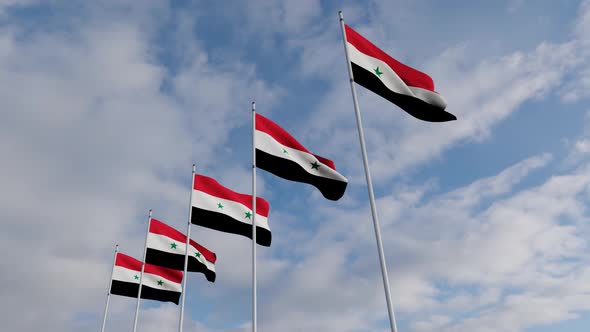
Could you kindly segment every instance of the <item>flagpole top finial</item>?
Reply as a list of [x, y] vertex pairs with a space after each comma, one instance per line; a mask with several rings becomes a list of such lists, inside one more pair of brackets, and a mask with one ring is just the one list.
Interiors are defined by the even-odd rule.
[[339, 10], [338, 13], [340, 20], [343, 20], [343, 14], [341, 10]]
[[149, 209], [149, 216], [151, 219], [152, 213], [152, 209]]
[[196, 169], [196, 164], [192, 164], [192, 172], [195, 173]]

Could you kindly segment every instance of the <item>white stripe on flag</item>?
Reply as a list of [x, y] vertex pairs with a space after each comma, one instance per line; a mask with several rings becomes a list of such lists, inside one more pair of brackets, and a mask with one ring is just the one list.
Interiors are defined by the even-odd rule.
[[[167, 279], [161, 276], [144, 272], [142, 285], [157, 289], [176, 292], [181, 292], [181, 284]], [[119, 266], [115, 266], [113, 273], [113, 280], [122, 281], [122, 282], [133, 283], [139, 284], [139, 279], [135, 279], [135, 275], [136, 276], [140, 277], [141, 272], [132, 270]], [[162, 285], [158, 285], [158, 281], [162, 281]]]
[[[256, 129], [255, 136], [256, 134], [256, 148], [277, 157], [295, 162], [299, 165], [308, 173], [315, 176], [327, 178], [343, 182], [347, 182], [347, 179], [339, 173], [323, 163], [312, 154], [285, 146], [280, 143], [267, 133]], [[318, 169], [313, 169], [310, 165], [314, 163], [317, 163], [321, 165]], [[286, 153], [282, 150], [284, 149], [288, 152]]]
[[[198, 208], [209, 211], [224, 214], [240, 222], [250, 225], [252, 225], [252, 219], [244, 217], [247, 211], [251, 213], [251, 209], [240, 203], [235, 201], [219, 198], [198, 190], [193, 190], [192, 201], [192, 206]], [[267, 217], [257, 214], [256, 215], [256, 221], [257, 227], [265, 228], [270, 231], [268, 223]], [[224, 207], [222, 208], [218, 207], [219, 202]]]
[[402, 94], [420, 99], [430, 104], [444, 109], [447, 104], [443, 97], [436, 93], [422, 88], [409, 86], [398, 76], [396, 72], [391, 69], [388, 64], [378, 59], [363, 53], [357, 49], [354, 45], [347, 41], [347, 45], [349, 49], [349, 56], [351, 62], [359, 66], [372, 73], [378, 67], [383, 74], [379, 78], [387, 88], [396, 93]]

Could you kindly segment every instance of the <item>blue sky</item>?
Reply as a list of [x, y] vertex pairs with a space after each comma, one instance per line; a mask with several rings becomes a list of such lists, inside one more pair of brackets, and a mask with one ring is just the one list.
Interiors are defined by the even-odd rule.
[[[340, 172], [350, 180], [346, 194], [339, 202], [326, 201], [316, 189], [258, 172], [258, 194], [271, 202], [272, 248], [259, 248], [259, 331], [388, 331], [386, 310], [337, 15], [343, 9], [346, 22], [391, 55], [431, 75], [457, 121], [443, 124], [421, 123], [374, 94], [358, 88], [399, 331], [488, 332], [584, 331], [590, 319], [590, 211], [586, 208], [590, 195], [590, 1], [468, 1], [225, 1], [69, 1], [7, 0], [0, 2], [0, 154], [2, 158], [0, 209], [3, 230], [0, 234], [0, 318], [6, 331], [74, 331], [99, 329], [115, 242], [126, 254], [141, 257], [148, 209], [153, 208], [155, 217], [182, 230], [186, 222], [191, 165], [237, 191], [250, 192], [250, 102], [256, 100], [257, 110], [283, 126], [315, 153], [334, 160]], [[218, 253], [217, 281], [210, 285], [201, 274], [188, 277], [186, 330], [213, 332], [250, 331], [250, 243], [247, 239], [194, 227], [192, 238]], [[139, 322], [140, 331], [177, 331], [178, 306], [144, 301]], [[126, 331], [132, 327], [134, 299], [112, 297], [108, 331]]]

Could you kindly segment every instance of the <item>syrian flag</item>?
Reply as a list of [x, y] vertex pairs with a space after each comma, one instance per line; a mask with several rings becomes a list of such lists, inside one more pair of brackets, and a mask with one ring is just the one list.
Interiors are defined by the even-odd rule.
[[[149, 264], [145, 264], [142, 282], [141, 298], [166, 302], [179, 303], [181, 291], [182, 272], [175, 270]], [[137, 298], [141, 273], [141, 261], [124, 254], [117, 253], [113, 274], [111, 288], [111, 294]]]
[[394, 59], [347, 25], [345, 25], [346, 44], [355, 82], [395, 104], [411, 115], [421, 120], [433, 122], [442, 122], [456, 120], [455, 116], [445, 111], [446, 101], [434, 89], [434, 83], [431, 77], [424, 73], [403, 64]]
[[343, 196], [347, 185], [347, 179], [337, 172], [333, 161], [313, 154], [309, 151], [286, 131], [275, 123], [259, 114], [256, 114], [255, 124], [256, 166], [284, 179], [311, 184], [317, 188], [326, 199], [337, 200]]
[[[241, 194], [224, 187], [215, 180], [205, 176], [195, 174], [192, 196], [192, 212], [191, 223], [223, 232], [242, 235], [252, 239], [252, 195]], [[269, 202], [257, 196], [256, 201], [256, 239], [258, 244], [264, 246], [270, 246], [271, 242], [271, 232], [268, 224]]]
[[[147, 240], [146, 263], [182, 271], [184, 270], [186, 239], [186, 235], [160, 221], [152, 218], [151, 221]], [[216, 254], [197, 243], [191, 239], [189, 243], [189, 250], [187, 271], [204, 273], [208, 281], [214, 282], [216, 277], [215, 266], [216, 258]]]

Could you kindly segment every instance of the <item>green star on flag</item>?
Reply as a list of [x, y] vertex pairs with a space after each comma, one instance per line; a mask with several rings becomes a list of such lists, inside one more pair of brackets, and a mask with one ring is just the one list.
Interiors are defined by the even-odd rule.
[[376, 75], [379, 77], [384, 73], [380, 71], [379, 68], [380, 67], [378, 67], [374, 69]]
[[218, 203], [217, 206], [219, 209], [223, 209], [224, 206], [220, 203]]
[[285, 154], [289, 154], [287, 150], [283, 148], [283, 153]]
[[139, 276], [135, 275], [134, 278], [136, 280], [140, 279], [139, 278]]
[[245, 218], [251, 219], [252, 214], [250, 213], [252, 212], [248, 211], [246, 212], [245, 213]]
[[157, 284], [160, 286], [164, 285], [163, 284], [163, 282], [164, 281], [161, 280], [157, 281]]
[[198, 258], [202, 257], [200, 256], [202, 255], [198, 252], [194, 254], [196, 255], [195, 256]]
[[313, 163], [309, 163], [312, 165], [312, 169], [320, 170], [319, 169], [320, 165], [315, 161]]
[[170, 244], [171, 248], [172, 249], [176, 249], [177, 248], [177, 244], [174, 242]]

